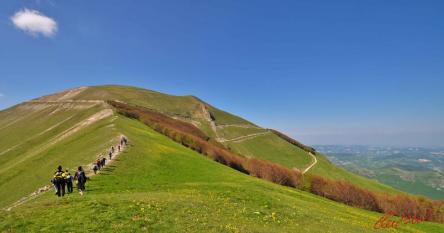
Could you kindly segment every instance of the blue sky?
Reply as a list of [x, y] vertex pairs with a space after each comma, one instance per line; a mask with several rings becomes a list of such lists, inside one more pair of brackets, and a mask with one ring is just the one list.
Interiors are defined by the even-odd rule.
[[[133, 85], [177, 95], [193, 94], [218, 107], [246, 118], [262, 126], [279, 129], [308, 144], [351, 144], [444, 146], [444, 1], [312, 1], [62, 1], [50, 0], [28, 1], [11, 1], [0, 1], [0, 110], [22, 101], [68, 88], [87, 85], [112, 84]], [[18, 12], [30, 12], [44, 19], [40, 28], [27, 28], [34, 18], [14, 18]]]

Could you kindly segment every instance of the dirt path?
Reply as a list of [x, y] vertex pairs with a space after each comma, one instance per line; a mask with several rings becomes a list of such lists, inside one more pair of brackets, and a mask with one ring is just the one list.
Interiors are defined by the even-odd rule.
[[260, 127], [251, 125], [243, 124], [227, 124], [223, 125], [217, 125], [217, 128], [223, 129], [227, 127], [231, 127], [244, 128], [261, 129]]
[[312, 167], [316, 165], [317, 161], [317, 158], [310, 152], [308, 152], [309, 154], [312, 158], [313, 159], [313, 163], [308, 166], [303, 172], [302, 170], [302, 174], [304, 174], [309, 171]]
[[[21, 205], [33, 199], [34, 199], [42, 194], [47, 192], [51, 190], [53, 190], [53, 185], [47, 185], [37, 189], [36, 191], [22, 198], [5, 209], [7, 211], [9, 211], [16, 207]], [[114, 160], [125, 150], [126, 146], [122, 144], [120, 152], [117, 149], [119, 144], [118, 144], [114, 146], [115, 148], [115, 152], [113, 155], [112, 160], [107, 159], [108, 162], [106, 163], [105, 167], [113, 163]], [[87, 177], [91, 177], [99, 174], [102, 172], [98, 171], [96, 175], [90, 168], [91, 164], [95, 163], [95, 161], [92, 162], [86, 165], [81, 165], [84, 169], [87, 176]], [[127, 136], [122, 135], [118, 138], [125, 137]], [[105, 153], [105, 156], [108, 156], [108, 153]], [[77, 189], [74, 186], [73, 189]]]
[[220, 139], [217, 141], [222, 142], [233, 142], [238, 143], [247, 140], [255, 138], [259, 136], [261, 136], [270, 133], [269, 131], [265, 131], [267, 132], [263, 132], [251, 134], [231, 139]]

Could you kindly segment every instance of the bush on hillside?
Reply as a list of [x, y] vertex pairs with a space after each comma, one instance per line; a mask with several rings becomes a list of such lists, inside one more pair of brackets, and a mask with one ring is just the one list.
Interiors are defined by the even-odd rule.
[[400, 194], [393, 196], [378, 194], [369, 191], [358, 187], [346, 181], [333, 181], [317, 176], [312, 176], [311, 183], [310, 192], [323, 197], [352, 206], [369, 210], [395, 215], [400, 217], [405, 216], [409, 218], [414, 218], [429, 221], [444, 223], [444, 201], [434, 201], [421, 197], [417, 197], [405, 194]]
[[295, 187], [299, 187], [301, 179], [301, 173], [276, 164], [271, 163], [267, 161], [252, 158], [248, 160], [247, 170], [250, 172], [250, 175], [270, 181], [279, 184], [286, 186]]
[[373, 193], [367, 190], [358, 187], [348, 182], [344, 181], [336, 181], [328, 180], [318, 176], [313, 176], [311, 180], [311, 185], [310, 192], [323, 197], [352, 206], [369, 210], [381, 212], [381, 208], [379, 206], [377, 198]]

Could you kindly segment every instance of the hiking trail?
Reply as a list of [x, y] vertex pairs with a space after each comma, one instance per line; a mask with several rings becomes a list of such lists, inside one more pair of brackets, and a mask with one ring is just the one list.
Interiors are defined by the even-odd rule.
[[317, 161], [317, 159], [315, 155], [314, 155], [310, 152], [307, 153], [312, 157], [313, 161], [313, 163], [308, 166], [303, 172], [302, 170], [302, 174], [304, 174], [309, 171], [312, 167], [316, 165]]
[[252, 134], [246, 135], [231, 139], [220, 139], [217, 141], [222, 142], [231, 142], [238, 143], [247, 140], [255, 138], [259, 136], [261, 136], [272, 132], [267, 131], [265, 132], [256, 133]]

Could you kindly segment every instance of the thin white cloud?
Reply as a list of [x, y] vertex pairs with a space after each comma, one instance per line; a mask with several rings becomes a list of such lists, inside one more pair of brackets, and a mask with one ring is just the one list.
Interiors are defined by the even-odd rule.
[[15, 26], [19, 29], [24, 31], [34, 36], [36, 36], [40, 34], [47, 37], [53, 37], [57, 31], [58, 27], [57, 26], [57, 22], [53, 19], [44, 15], [38, 11], [28, 9], [24, 9], [19, 11], [14, 14], [11, 18], [11, 20]]

